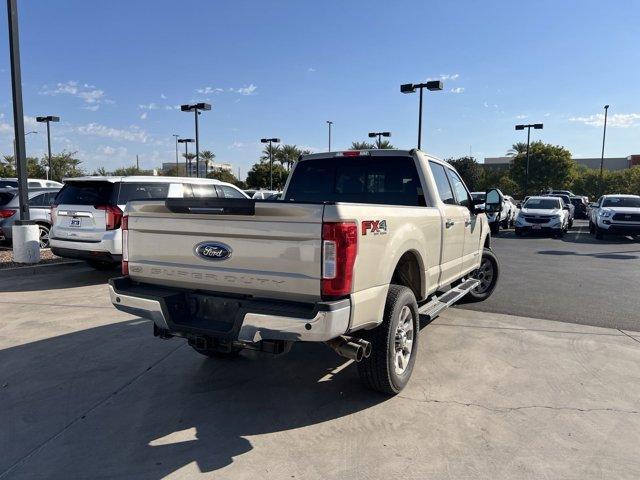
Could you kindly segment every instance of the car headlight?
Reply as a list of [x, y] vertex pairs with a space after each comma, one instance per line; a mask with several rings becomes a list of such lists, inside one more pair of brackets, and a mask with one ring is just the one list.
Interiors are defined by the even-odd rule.
[[601, 210], [598, 214], [598, 216], [604, 218], [608, 218], [612, 216], [613, 212], [614, 211], [608, 210]]

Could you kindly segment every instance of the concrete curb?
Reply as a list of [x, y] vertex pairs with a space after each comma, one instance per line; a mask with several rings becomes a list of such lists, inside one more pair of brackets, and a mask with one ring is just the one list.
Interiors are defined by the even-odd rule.
[[63, 270], [84, 263], [83, 261], [75, 260], [47, 264], [31, 265], [1, 269], [0, 270], [0, 278], [8, 278], [39, 273], [47, 273], [56, 272], [59, 270]]

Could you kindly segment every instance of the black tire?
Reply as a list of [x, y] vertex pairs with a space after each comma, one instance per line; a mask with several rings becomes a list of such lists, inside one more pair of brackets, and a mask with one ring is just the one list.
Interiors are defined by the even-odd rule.
[[[413, 292], [407, 287], [392, 284], [389, 288], [386, 301], [382, 323], [374, 329], [363, 332], [362, 338], [370, 342], [372, 346], [371, 355], [357, 364], [359, 376], [365, 385], [369, 388], [388, 395], [394, 395], [400, 392], [407, 384], [411, 376], [418, 350], [419, 326], [419, 316], [417, 303]], [[413, 339], [410, 346], [408, 360], [402, 355], [404, 369], [398, 372], [396, 364], [396, 353], [400, 354], [403, 350], [395, 350], [407, 348], [406, 340], [409, 339], [408, 330], [399, 328], [402, 319], [404, 319], [403, 325], [412, 327], [411, 335]], [[400, 333], [400, 329], [405, 332], [404, 336]]]
[[516, 227], [515, 230], [515, 235], [518, 236], [523, 236], [523, 231], [520, 229]]
[[590, 221], [589, 222], [589, 233], [593, 235], [594, 233], [595, 235], [595, 228], [594, 224]]
[[570, 219], [568, 224], [568, 228], [571, 229], [573, 226], [573, 221], [574, 223], [573, 219]]
[[595, 238], [599, 240], [603, 240], [604, 238], [604, 234], [602, 230], [597, 226], [595, 226]]
[[500, 230], [500, 223], [499, 221], [495, 221], [490, 224], [490, 232], [494, 235], [498, 235]]
[[108, 262], [104, 262], [92, 260], [87, 260], [86, 263], [92, 268], [96, 270], [103, 271], [107, 271], [114, 270], [117, 266], [121, 265], [118, 263]]
[[507, 218], [501, 222], [501, 227], [504, 229], [508, 229], [509, 227], [509, 219]]
[[[482, 284], [470, 291], [462, 300], [463, 303], [472, 303], [484, 301], [491, 296], [495, 289], [499, 278], [500, 268], [499, 262], [495, 254], [488, 248], [484, 248], [480, 267], [469, 276], [475, 278], [481, 279]], [[489, 280], [485, 284], [485, 279]], [[490, 278], [488, 274], [490, 272]]]

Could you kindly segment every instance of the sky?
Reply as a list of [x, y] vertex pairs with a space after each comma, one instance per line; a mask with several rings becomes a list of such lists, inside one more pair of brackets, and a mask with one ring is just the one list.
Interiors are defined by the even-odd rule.
[[[507, 1], [437, 1], [263, 0], [257, 1], [169, 0], [18, 0], [19, 10], [25, 129], [40, 132], [27, 136], [27, 155], [42, 156], [46, 150], [46, 130], [34, 121], [36, 115], [59, 115], [62, 122], [52, 125], [52, 150], [75, 151], [89, 172], [101, 166], [110, 169], [134, 164], [139, 154], [141, 168], [153, 168], [175, 160], [174, 134], [194, 137], [194, 115], [180, 111], [179, 104], [205, 101], [214, 106], [200, 117], [200, 148], [214, 151], [218, 161], [229, 163], [244, 177], [263, 149], [258, 139], [271, 136], [313, 151], [327, 150], [327, 120], [333, 121], [332, 149], [347, 149], [352, 141], [366, 140], [369, 131], [391, 131], [391, 143], [403, 149], [417, 146], [418, 95], [401, 95], [400, 84], [443, 79], [444, 91], [424, 93], [423, 150], [442, 158], [472, 154], [479, 159], [504, 155], [514, 142], [526, 140], [526, 132], [515, 132], [515, 123], [544, 123], [544, 130], [532, 131], [532, 138], [567, 147], [575, 157], [598, 157], [601, 150], [603, 106], [609, 104], [606, 156], [626, 156], [640, 151], [640, 1], [546, 0], [526, 3]], [[10, 73], [6, 10], [3, 4], [0, 21], [0, 154], [11, 154], [13, 134]]]

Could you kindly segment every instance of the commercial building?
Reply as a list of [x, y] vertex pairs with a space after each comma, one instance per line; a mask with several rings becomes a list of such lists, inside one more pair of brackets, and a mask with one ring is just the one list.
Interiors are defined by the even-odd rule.
[[[603, 163], [603, 168], [610, 171], [627, 169], [635, 166], [640, 166], [640, 154], [634, 154], [626, 157], [605, 157]], [[492, 170], [505, 170], [509, 168], [513, 157], [504, 156], [506, 157], [486, 157], [484, 160], [484, 168]], [[572, 158], [576, 163], [585, 167], [595, 169], [599, 169], [601, 160], [598, 156], [597, 158]]]

